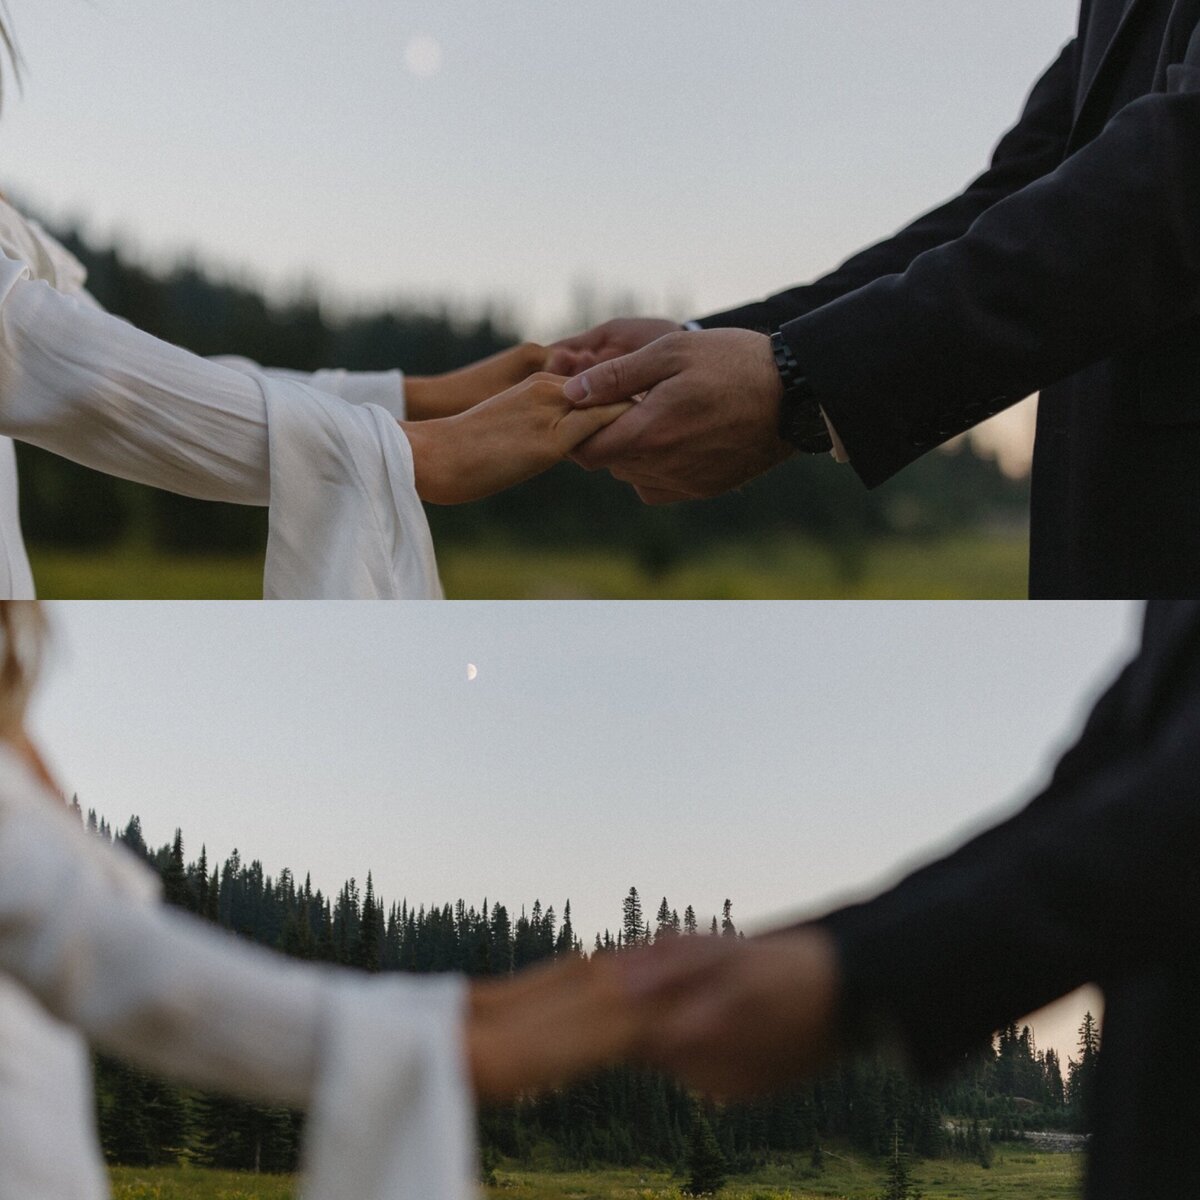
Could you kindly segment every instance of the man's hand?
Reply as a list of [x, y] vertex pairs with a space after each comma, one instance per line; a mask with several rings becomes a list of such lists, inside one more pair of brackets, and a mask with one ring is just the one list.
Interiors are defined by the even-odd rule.
[[524, 343], [454, 371], [429, 377], [406, 376], [405, 383], [407, 419], [416, 421], [455, 416], [543, 371], [550, 351], [545, 347], [532, 343]]
[[572, 377], [597, 363], [631, 353], [670, 333], [681, 332], [683, 328], [678, 322], [659, 318], [636, 317], [614, 319], [597, 326], [585, 333], [561, 341], [549, 347], [549, 356], [545, 369], [552, 373]]
[[631, 409], [628, 403], [584, 409], [572, 406], [564, 397], [561, 378], [539, 373], [458, 415], [439, 419], [400, 422], [412, 450], [416, 491], [422, 500], [436, 504], [457, 504], [479, 499], [517, 484], [553, 467], [584, 440]]
[[669, 334], [632, 354], [595, 365], [565, 384], [567, 398], [580, 407], [645, 396], [625, 417], [583, 444], [573, 457], [587, 469], [608, 468], [615, 477], [633, 485], [643, 500], [651, 504], [716, 496], [741, 485], [791, 456], [795, 449], [779, 436], [779, 406], [783, 390], [768, 337], [750, 331], [727, 329]]
[[639, 1010], [654, 1014], [639, 1040], [646, 1061], [711, 1094], [734, 1098], [777, 1090], [819, 1072], [834, 1055], [838, 980], [837, 955], [831, 937], [815, 925], [750, 940], [683, 935], [618, 957], [634, 1004]]

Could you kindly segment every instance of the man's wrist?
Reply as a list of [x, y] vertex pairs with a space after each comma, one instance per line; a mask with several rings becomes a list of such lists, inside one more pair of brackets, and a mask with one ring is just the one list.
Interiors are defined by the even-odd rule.
[[780, 404], [780, 436], [801, 451], [808, 454], [827, 453], [833, 449], [833, 442], [827, 422], [817, 398], [790, 345], [777, 331], [770, 339], [775, 363], [782, 385], [783, 392]]

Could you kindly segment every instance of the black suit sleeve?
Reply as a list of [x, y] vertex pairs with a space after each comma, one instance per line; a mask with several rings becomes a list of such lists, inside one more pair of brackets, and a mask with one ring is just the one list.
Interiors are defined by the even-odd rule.
[[[1103, 735], [1111, 720], [1102, 713], [1048, 789], [1022, 812], [873, 900], [837, 911], [821, 920], [837, 942], [843, 977], [843, 1007], [848, 1030], [887, 1028], [896, 1034], [917, 1068], [932, 1072], [948, 1066], [994, 1030], [1087, 982], [1104, 983], [1188, 953], [1200, 934], [1200, 873], [1194, 867], [1200, 840], [1200, 680], [1194, 645], [1189, 651], [1193, 664], [1177, 690], [1170, 713], [1143, 745], [1108, 754], [1090, 772], [1081, 769], [1089, 740]], [[1101, 705], [1121, 704], [1128, 673]]]
[[1097, 138], [1067, 159], [1058, 169], [986, 210], [963, 237], [920, 255], [903, 273], [886, 276], [782, 328], [850, 456], [852, 464], [868, 487], [877, 485], [931, 448], [1040, 388], [1117, 353], [1140, 350], [1195, 317], [1200, 299], [1200, 44], [1194, 43], [1188, 63], [1170, 68], [1168, 91], [1142, 97], [1119, 112]]
[[1062, 160], [1071, 127], [1076, 43], [1071, 42], [1034, 88], [1019, 122], [999, 143], [988, 170], [953, 200], [918, 219], [896, 235], [854, 256], [831, 274], [810, 285], [790, 289], [762, 301], [700, 319], [699, 324], [706, 328], [735, 327], [770, 331], [880, 277], [905, 270], [920, 253], [961, 236], [980, 215], [993, 204], [1053, 170]]

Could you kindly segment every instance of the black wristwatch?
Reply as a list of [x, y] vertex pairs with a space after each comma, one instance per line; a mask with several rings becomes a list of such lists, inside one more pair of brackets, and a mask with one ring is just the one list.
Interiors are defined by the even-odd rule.
[[782, 438], [804, 453], [814, 454], [831, 452], [832, 440], [818, 400], [791, 349], [779, 331], [771, 335], [771, 343], [777, 368], [783, 385], [783, 395], [781, 399], [779, 432]]

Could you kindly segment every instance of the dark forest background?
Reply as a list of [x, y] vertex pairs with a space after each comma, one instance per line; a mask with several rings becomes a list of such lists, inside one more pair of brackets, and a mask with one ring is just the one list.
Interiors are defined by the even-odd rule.
[[[930, 454], [885, 486], [868, 493], [847, 470], [823, 457], [779, 469], [734, 495], [690, 505], [648, 511], [630, 489], [567, 464], [500, 496], [467, 506], [429, 510], [438, 544], [483, 542], [561, 548], [617, 546], [634, 551], [644, 569], [665, 572], [680, 558], [715, 544], [800, 533], [827, 546], [845, 577], [857, 576], [869, 541], [884, 535], [930, 536], [991, 527], [1022, 527], [1028, 500], [1027, 482], [1012, 480], [963, 441], [953, 451]], [[309, 370], [330, 366], [364, 370], [402, 368], [412, 374], [436, 374], [468, 363], [521, 340], [509, 317], [498, 311], [467, 317], [448, 311], [396, 307], [333, 320], [315, 298], [274, 305], [252, 287], [218, 280], [194, 264], [158, 271], [139, 265], [115, 248], [92, 245], [74, 229], [54, 231], [89, 270], [89, 288], [104, 307], [150, 333], [203, 355], [238, 354], [270, 366]], [[102, 476], [30, 447], [21, 445], [22, 510], [26, 532], [33, 545], [95, 549], [132, 542], [178, 552], [257, 551], [266, 543], [264, 511], [195, 501]]]
[[[804, 1154], [818, 1171], [824, 1154], [837, 1144], [880, 1157], [897, 1149], [923, 1157], [959, 1156], [990, 1165], [994, 1144], [1020, 1138], [1026, 1130], [1088, 1130], [1087, 1109], [1099, 1051], [1098, 1031], [1089, 1014], [1080, 1031], [1080, 1057], [1063, 1065], [1053, 1050], [1039, 1051], [1030, 1028], [1007, 1027], [963, 1057], [954, 1074], [936, 1086], [910, 1078], [885, 1061], [869, 1058], [843, 1062], [816, 1082], [755, 1103], [718, 1105], [702, 1101], [663, 1075], [629, 1068], [614, 1069], [565, 1089], [481, 1113], [480, 1128], [485, 1174], [503, 1158], [565, 1167], [648, 1165], [693, 1170], [697, 1143], [709, 1146], [721, 1170], [744, 1171]], [[352, 878], [330, 895], [286, 869], [272, 878], [258, 859], [245, 861], [236, 849], [218, 866], [203, 847], [198, 858], [188, 862], [180, 830], [170, 844], [151, 849], [136, 816], [115, 833], [104, 819], [78, 813], [95, 835], [121, 844], [160, 872], [167, 901], [239, 936], [294, 957], [366, 971], [463, 972], [472, 976], [505, 975], [545, 959], [591, 953], [620, 953], [627, 947], [675, 936], [739, 937], [730, 900], [708, 917], [663, 900], [647, 907], [633, 886], [622, 900], [620, 924], [585, 939], [572, 923], [569, 899], [560, 912], [536, 899], [518, 912], [493, 899], [424, 905], [390, 902], [376, 894], [370, 873], [363, 887]], [[296, 1166], [302, 1119], [297, 1113], [174, 1087], [102, 1057], [96, 1063], [99, 1127], [105, 1156], [116, 1164], [153, 1165], [185, 1160], [228, 1169], [291, 1171]]]

